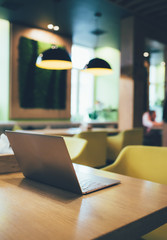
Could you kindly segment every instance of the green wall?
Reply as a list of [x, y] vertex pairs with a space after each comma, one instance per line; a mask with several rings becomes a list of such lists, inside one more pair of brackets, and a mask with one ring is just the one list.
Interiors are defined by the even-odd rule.
[[10, 29], [10, 25], [8, 21], [0, 19], [0, 121], [7, 121], [9, 118], [9, 47]]
[[51, 46], [51, 44], [39, 41], [37, 41], [24, 37], [20, 37], [19, 44], [19, 57], [18, 61], [19, 65], [18, 67], [19, 71], [19, 78], [18, 76], [19, 84], [19, 101], [21, 108], [29, 108], [33, 109], [37, 108], [46, 109], [66, 109], [66, 97], [67, 75], [67, 70], [48, 70], [39, 68], [35, 65], [38, 55], [45, 50], [49, 49]]

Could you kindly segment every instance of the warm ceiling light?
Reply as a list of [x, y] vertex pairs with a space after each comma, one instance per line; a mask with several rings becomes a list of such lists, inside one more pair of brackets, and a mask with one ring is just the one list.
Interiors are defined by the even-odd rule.
[[39, 55], [36, 62], [36, 66], [40, 68], [54, 70], [58, 70], [71, 69], [72, 67], [72, 63], [70, 57], [68, 53], [65, 49], [57, 47], [54, 44], [51, 48], [45, 51]]
[[48, 29], [52, 30], [57, 31], [59, 30], [59, 26], [55, 26], [52, 24], [48, 24], [47, 28], [48, 26]]
[[148, 57], [149, 55], [149, 53], [148, 52], [144, 52], [143, 55], [144, 57]]
[[56, 31], [60, 30], [59, 29], [59, 26], [55, 26], [52, 28]]
[[48, 26], [48, 29], [53, 29], [54, 25], [53, 27], [53, 24], [48, 24], [47, 28]]
[[82, 71], [85, 72], [93, 74], [94, 76], [107, 75], [111, 74], [112, 73], [112, 69], [108, 63], [104, 60], [99, 58], [95, 58], [91, 60], [90, 60], [88, 64], [86, 65]]
[[[86, 65], [82, 71], [93, 74], [94, 76], [107, 75], [111, 74], [112, 73], [112, 69], [108, 63], [104, 60], [99, 58], [95, 58], [91, 60], [90, 60], [88, 64]], [[96, 37], [100, 36], [100, 35], [105, 33], [105, 31], [98, 28], [98, 25], [97, 28], [93, 31], [91, 32], [96, 35]], [[95, 14], [96, 20], [99, 20], [97, 19], [103, 15], [99, 12], [96, 12]]]

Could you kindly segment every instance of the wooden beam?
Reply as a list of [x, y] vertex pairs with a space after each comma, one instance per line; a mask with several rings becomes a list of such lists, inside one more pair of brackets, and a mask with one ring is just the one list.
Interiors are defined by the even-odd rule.
[[130, 1], [123, 6], [127, 7], [129, 10], [129, 8], [139, 4], [141, 3], [142, 5], [142, 2], [145, 2], [145, 0], [137, 0], [133, 1]]
[[153, 0], [150, 2], [151, 1], [145, 2], [142, 4], [136, 7], [136, 9], [133, 9], [137, 12], [140, 11], [143, 10], [141, 11], [145, 10], [148, 11], [146, 10], [156, 9], [161, 6], [162, 7], [161, 3], [166, 2], [166, 0], [159, 0], [157, 3], [157, 0]]
[[115, 0], [111, 2], [116, 2], [114, 3], [119, 4], [123, 2], [125, 0]]
[[[165, 8], [164, 7], [164, 11], [163, 9], [156, 13], [156, 18], [159, 16], [160, 16], [160, 20], [156, 19], [157, 20], [155, 21], [162, 22], [163, 20], [163, 18], [167, 16], [167, 12]], [[155, 19], [155, 13], [151, 13], [153, 14], [149, 14], [149, 18], [151, 18]], [[165, 24], [166, 24], [166, 23], [165, 22]]]
[[142, 10], [142, 15], [145, 16], [149, 14], [159, 12], [164, 10], [167, 9], [167, 5], [160, 5], [154, 8], [149, 8], [145, 10]]

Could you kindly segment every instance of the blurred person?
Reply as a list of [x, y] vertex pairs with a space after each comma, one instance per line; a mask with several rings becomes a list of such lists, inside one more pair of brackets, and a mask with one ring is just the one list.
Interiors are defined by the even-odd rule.
[[156, 112], [154, 110], [150, 110], [146, 112], [145, 112], [142, 117], [142, 123], [144, 127], [144, 140], [143, 144], [145, 145], [156, 146], [161, 146], [162, 144], [162, 122], [157, 122], [156, 119]]
[[151, 129], [160, 127], [162, 126], [162, 122], [157, 122], [156, 119], [156, 112], [154, 110], [150, 110], [148, 111], [143, 114], [142, 121], [143, 126], [145, 127], [147, 132], [149, 132]]

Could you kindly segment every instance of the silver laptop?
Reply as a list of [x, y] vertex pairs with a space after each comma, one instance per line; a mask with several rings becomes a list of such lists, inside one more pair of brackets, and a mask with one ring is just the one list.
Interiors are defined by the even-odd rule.
[[9, 140], [17, 161], [25, 177], [47, 184], [79, 194], [85, 194], [118, 184], [120, 181], [92, 174], [91, 168], [77, 164], [73, 164], [71, 160], [63, 137], [59, 136], [52, 136], [44, 135], [36, 133], [32, 133], [12, 131], [6, 131], [6, 134]]

